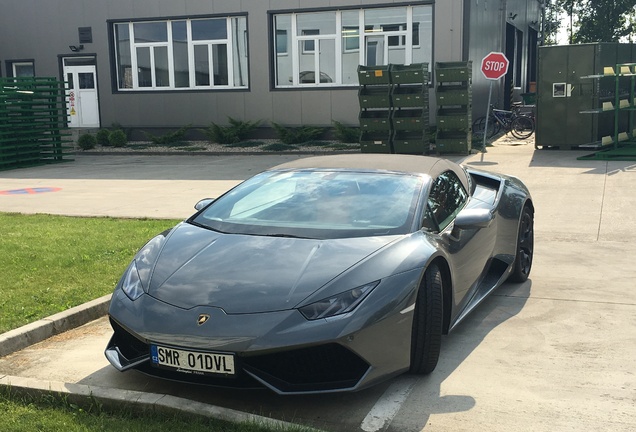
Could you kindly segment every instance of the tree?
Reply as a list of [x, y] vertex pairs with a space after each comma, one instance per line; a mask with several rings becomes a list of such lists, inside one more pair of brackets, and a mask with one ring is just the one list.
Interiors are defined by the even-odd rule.
[[577, 13], [578, 28], [572, 34], [572, 42], [576, 43], [599, 42], [616, 42], [632, 35], [632, 19], [636, 5], [636, 0], [587, 0], [580, 3]]
[[545, 9], [543, 17], [543, 44], [548, 45], [554, 45], [558, 43], [557, 37], [561, 24], [560, 15], [562, 11], [560, 5], [554, 0], [545, 0], [544, 5]]

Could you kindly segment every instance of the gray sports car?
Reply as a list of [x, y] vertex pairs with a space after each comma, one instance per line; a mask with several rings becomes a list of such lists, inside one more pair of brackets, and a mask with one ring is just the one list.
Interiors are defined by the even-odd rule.
[[534, 209], [528, 189], [517, 178], [474, 170], [443, 159], [420, 156], [359, 154], [310, 157], [281, 165], [250, 178], [217, 199], [204, 199], [196, 205], [197, 214], [149, 241], [136, 255], [114, 290], [109, 313], [114, 333], [104, 354], [119, 371], [134, 369], [151, 375], [179, 381], [233, 387], [265, 387], [282, 394], [359, 390], [406, 371], [424, 375], [434, 370], [438, 361], [442, 335], [452, 330], [486, 296], [505, 281], [524, 282], [532, 266]]

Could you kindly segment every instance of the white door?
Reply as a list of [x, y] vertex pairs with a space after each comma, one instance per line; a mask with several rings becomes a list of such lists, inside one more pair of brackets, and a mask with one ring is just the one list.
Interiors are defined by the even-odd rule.
[[64, 71], [65, 79], [68, 83], [67, 94], [67, 112], [69, 120], [69, 127], [85, 128], [90, 127], [100, 127], [98, 97], [95, 65], [64, 65]]

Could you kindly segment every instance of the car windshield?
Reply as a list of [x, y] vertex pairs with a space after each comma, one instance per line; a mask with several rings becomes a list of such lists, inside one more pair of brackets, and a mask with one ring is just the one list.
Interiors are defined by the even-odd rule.
[[380, 172], [364, 172], [313, 170], [295, 171], [274, 171], [262, 173], [244, 182], [212, 203], [208, 208], [189, 221], [194, 224], [225, 233], [295, 237], [324, 239], [404, 234], [411, 231], [417, 205], [426, 177]]

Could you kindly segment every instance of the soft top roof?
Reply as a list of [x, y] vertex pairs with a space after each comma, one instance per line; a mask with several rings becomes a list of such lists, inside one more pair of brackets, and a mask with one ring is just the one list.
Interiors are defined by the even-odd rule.
[[291, 169], [340, 169], [363, 170], [382, 170], [408, 173], [425, 174], [435, 178], [439, 173], [448, 170], [458, 171], [458, 165], [448, 160], [433, 157], [413, 155], [379, 154], [341, 154], [335, 155], [308, 157], [285, 163], [272, 168], [276, 170]]

